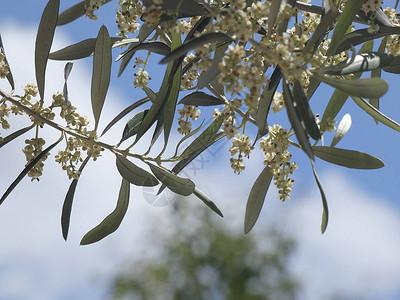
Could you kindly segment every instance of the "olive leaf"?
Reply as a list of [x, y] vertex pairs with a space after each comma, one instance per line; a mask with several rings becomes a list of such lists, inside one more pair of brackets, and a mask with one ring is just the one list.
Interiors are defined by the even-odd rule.
[[348, 94], [348, 95], [367, 98], [372, 97], [380, 97], [385, 94], [388, 88], [388, 83], [384, 80], [380, 78], [372, 78], [350, 79], [343, 80], [341, 79], [337, 79], [325, 76], [319, 76], [315, 75], [316, 78]]
[[351, 118], [350, 114], [345, 114], [339, 124], [336, 131], [330, 146], [333, 147], [341, 140], [348, 131], [350, 129], [352, 121]]
[[186, 54], [190, 51], [202, 46], [203, 45], [208, 43], [219, 42], [229, 42], [233, 39], [227, 35], [223, 33], [208, 33], [202, 35], [197, 38], [194, 38], [188, 41], [185, 41], [181, 46], [174, 50], [160, 61], [160, 64], [164, 64], [174, 60]]
[[384, 71], [390, 73], [396, 74], [400, 74], [400, 56], [395, 56], [392, 62], [387, 66], [383, 68]]
[[139, 186], [155, 186], [159, 184], [158, 180], [150, 173], [143, 169], [137, 166], [125, 157], [116, 153], [116, 165], [119, 172], [123, 178], [132, 184]]
[[383, 124], [397, 131], [400, 131], [400, 124], [391, 119], [382, 113], [370, 104], [363, 99], [359, 97], [351, 96], [352, 100], [362, 109], [376, 120], [377, 120]]
[[18, 130], [5, 137], [4, 138], [4, 139], [0, 141], [0, 148], [1, 148], [11, 141], [27, 132], [37, 125], [33, 123], [33, 124], [24, 128]]
[[8, 67], [8, 75], [7, 73], [6, 77], [11, 86], [13, 92], [15, 90], [15, 86], [14, 81], [11, 70], [10, 66], [7, 60], [6, 54], [4, 48], [3, 41], [2, 43], [1, 33], [0, 36], [0, 54], [1, 52], [4, 56], [4, 59]]
[[[85, 0], [80, 2], [69, 8], [60, 14], [58, 18], [57, 26], [59, 26], [67, 24], [71, 22], [84, 15], [85, 13], [85, 8], [89, 6], [90, 4], [90, 0]], [[112, 0], [103, 0], [103, 5], [106, 3], [110, 2]]]
[[62, 232], [64, 240], [67, 240], [70, 222], [70, 218], [71, 214], [73, 201], [78, 181], [83, 170], [89, 160], [90, 160], [91, 156], [90, 155], [86, 157], [86, 158], [82, 163], [82, 164], [79, 169], [79, 178], [77, 179], [73, 179], [67, 192], [63, 205], [62, 209], [61, 222]]
[[203, 88], [215, 78], [220, 74], [219, 64], [222, 60], [229, 45], [225, 44], [220, 46], [215, 50], [215, 51], [212, 63], [210, 67], [205, 71], [202, 72], [198, 78], [198, 88], [201, 89]]
[[[387, 41], [387, 37], [383, 38], [380, 45], [377, 52], [384, 53], [386, 47]], [[369, 100], [370, 104], [378, 110], [379, 110], [379, 98], [370, 98]], [[378, 78], [382, 77], [381, 76], [382, 70], [381, 68], [373, 70], [372, 70], [371, 74], [371, 78], [377, 77]], [[375, 123], [378, 124], [378, 122], [375, 118]], [[393, 60], [392, 61], [393, 63]]]
[[226, 102], [214, 96], [205, 93], [200, 91], [201, 92], [197, 91], [187, 95], [180, 100], [178, 104], [190, 105], [199, 106], [210, 106], [226, 104], [224, 103]]
[[261, 173], [259, 175], [254, 183], [250, 192], [246, 206], [245, 218], [244, 225], [244, 233], [247, 234], [252, 229], [256, 222], [258, 218], [262, 208], [268, 190], [273, 177], [273, 173], [269, 166], [265, 166]]
[[282, 0], [272, 0], [270, 5], [268, 18], [267, 29], [268, 27], [267, 34], [267, 38], [270, 38], [272, 32], [275, 25], [275, 22], [279, 13], [279, 12], [281, 5]]
[[128, 181], [123, 178], [121, 184], [117, 204], [114, 210], [98, 225], [87, 233], [82, 239], [80, 243], [81, 245], [85, 245], [97, 242], [117, 230], [121, 223], [125, 215], [128, 208], [129, 203], [130, 191], [130, 185]]
[[324, 70], [325, 74], [330, 75], [344, 75], [373, 70], [382, 68], [389, 65], [393, 61], [394, 55], [389, 55], [385, 53], [375, 52], [368, 52], [370, 53], [365, 53], [354, 56], [356, 57], [349, 64], [346, 62], [341, 63], [333, 67], [328, 68]]
[[118, 144], [119, 145], [124, 141], [129, 138], [137, 134], [138, 131], [140, 126], [148, 111], [149, 110], [144, 110], [134, 115], [128, 122], [125, 127], [120, 141]]
[[95, 130], [97, 130], [98, 124], [110, 81], [111, 69], [112, 58], [111, 49], [111, 40], [106, 27], [103, 25], [99, 31], [96, 41], [93, 60], [93, 70], [91, 86], [91, 101], [93, 113], [95, 121]]
[[[162, 1], [162, 10], [164, 13], [162, 17], [163, 20], [168, 20], [174, 17], [182, 18], [198, 16], [204, 15], [207, 12], [203, 6], [196, 1], [192, 0], [176, 1], [171, 0]], [[150, 0], [142, 0], [143, 4], [148, 7], [153, 4], [158, 4], [158, 1]]]
[[288, 116], [290, 122], [293, 128], [297, 138], [303, 150], [308, 156], [312, 160], [314, 159], [313, 152], [303, 125], [300, 120], [294, 106], [293, 97], [287, 82], [283, 80], [283, 95]]
[[321, 146], [314, 146], [313, 148], [315, 156], [328, 162], [349, 168], [362, 169], [377, 169], [383, 167], [384, 163], [379, 159], [366, 153], [350, 150], [331, 147]]
[[193, 193], [195, 189], [195, 184], [189, 179], [180, 177], [166, 170], [149, 163], [148, 164], [150, 167], [152, 172], [155, 176], [159, 180], [167, 187], [172, 191], [180, 195], [187, 196]]
[[330, 46], [327, 52], [326, 56], [331, 56], [335, 54], [339, 44], [342, 41], [345, 34], [351, 25], [357, 13], [358, 13], [365, 1], [363, 0], [355, 0], [347, 2], [343, 12], [339, 17], [332, 35]]
[[115, 60], [116, 62], [128, 54], [133, 55], [136, 51], [143, 50], [147, 50], [147, 51], [162, 55], [168, 55], [171, 51], [170, 47], [164, 43], [160, 42], [149, 42], [147, 43], [140, 43], [134, 46], [129, 48], [118, 56]]
[[321, 232], [322, 234], [325, 233], [328, 223], [329, 217], [329, 213], [327, 201], [321, 182], [316, 172], [314, 165], [312, 161], [310, 161], [315, 179], [320, 192], [323, 206], [323, 210], [321, 226]]
[[53, 40], [54, 35], [58, 17], [58, 13], [60, 4], [60, 0], [49, 0], [43, 12], [39, 25], [36, 38], [35, 45], [35, 71], [37, 84], [40, 97], [43, 102], [44, 97], [45, 81], [45, 75], [48, 58]]
[[177, 143], [175, 153], [173, 157], [176, 157], [178, 152], [178, 150], [181, 144], [189, 138], [196, 134], [201, 128], [204, 122], [204, 119], [201, 124], [195, 129], [191, 131], [187, 134]]
[[221, 211], [209, 197], [196, 187], [195, 188], [193, 194], [197, 197], [213, 211], [219, 215], [219, 216], [223, 217], [223, 215]]
[[29, 163], [17, 177], [2, 196], [0, 199], [0, 206], [8, 196], [19, 183], [40, 160], [48, 153], [63, 139], [63, 134], [56, 142], [52, 144], [35, 157], [34, 160]]

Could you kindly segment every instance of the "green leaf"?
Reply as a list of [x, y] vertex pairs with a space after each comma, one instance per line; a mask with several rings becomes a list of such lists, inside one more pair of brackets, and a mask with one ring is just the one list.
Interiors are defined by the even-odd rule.
[[327, 201], [322, 185], [318, 176], [315, 169], [313, 162], [311, 160], [311, 164], [314, 176], [318, 187], [320, 191], [323, 207], [322, 221], [321, 226], [321, 233], [323, 234], [326, 230], [328, 223], [329, 217], [329, 213]]
[[149, 110], [145, 110], [138, 113], [133, 116], [133, 118], [129, 120], [125, 127], [120, 141], [118, 144], [120, 144], [127, 139], [137, 134], [139, 128], [148, 111]]
[[[384, 53], [386, 46], [387, 40], [386, 36], [385, 38], [383, 38], [380, 45], [377, 52]], [[379, 98], [370, 98], [369, 100], [370, 104], [378, 110], [379, 110]], [[378, 68], [380, 69], [376, 69], [371, 72], [371, 78], [378, 77], [376, 78], [381, 78], [382, 69]], [[376, 124], [378, 124], [378, 121], [375, 119]]]
[[96, 42], [96, 38], [90, 38], [80, 42], [66, 47], [57, 51], [50, 53], [49, 58], [49, 59], [56, 60], [75, 60], [91, 56], [93, 54], [95, 47]]
[[150, 100], [149, 97], [146, 97], [142, 99], [137, 101], [128, 107], [126, 108], [120, 113], [106, 126], [101, 135], [102, 136], [114, 125], [126, 115], [136, 108], [143, 104], [147, 103]]
[[93, 60], [93, 70], [91, 86], [91, 100], [93, 113], [95, 121], [95, 130], [97, 130], [98, 124], [110, 81], [111, 67], [112, 60], [111, 47], [111, 40], [106, 27], [103, 25], [99, 31], [96, 41]]
[[194, 92], [192, 93], [187, 95], [180, 100], [178, 104], [190, 105], [197, 106], [210, 106], [226, 104], [224, 103], [226, 102], [214, 96], [207, 94], [203, 92]]
[[225, 44], [216, 48], [211, 66], [205, 71], [202, 72], [198, 78], [198, 89], [202, 89], [203, 88], [220, 74], [219, 64], [222, 60], [229, 45]]
[[265, 198], [271, 182], [273, 177], [273, 173], [269, 166], [266, 166], [260, 174], [254, 183], [249, 195], [248, 200], [246, 206], [245, 218], [244, 227], [244, 234], [248, 234], [255, 224], [258, 218], [264, 203]]
[[351, 79], [337, 79], [325, 76], [314, 76], [318, 79], [336, 88], [341, 90], [349, 95], [368, 98], [373, 97], [379, 97], [385, 94], [388, 88], [388, 83], [384, 80], [380, 78], [373, 78]]
[[5, 193], [4, 193], [0, 199], [0, 206], [8, 196], [19, 183], [40, 160], [49, 152], [63, 139], [63, 134], [56, 142], [52, 144], [44, 150], [38, 155], [35, 158], [32, 162], [30, 162], [18, 176], [8, 188]]
[[197, 38], [194, 38], [182, 44], [181, 46], [174, 50], [160, 61], [160, 64], [164, 64], [177, 59], [178, 58], [185, 55], [190, 51], [202, 46], [203, 45], [208, 43], [219, 42], [231, 42], [232, 38], [227, 35], [223, 33], [208, 33], [204, 34]]
[[[85, 7], [89, 6], [90, 4], [90, 0], [86, 0], [80, 2], [61, 13], [59, 17], [58, 18], [57, 26], [59, 26], [64, 25], [73, 21], [77, 19], [85, 14]], [[106, 3], [110, 2], [112, 0], [103, 0], [103, 5]]]
[[349, 168], [362, 169], [377, 169], [383, 167], [384, 163], [379, 159], [375, 157], [368, 154], [356, 151], [324, 146], [315, 146], [313, 148], [315, 156], [328, 162]]
[[317, 125], [315, 117], [309, 105], [307, 97], [305, 93], [301, 84], [297, 80], [294, 84], [293, 93], [293, 103], [299, 119], [304, 126], [309, 136], [315, 140], [321, 139], [320, 131]]
[[389, 35], [396, 34], [400, 34], [400, 27], [380, 27], [379, 31], [374, 34], [370, 34], [367, 29], [360, 29], [345, 35], [343, 39], [338, 46], [334, 54], [336, 54], [349, 49], [367, 41], [372, 40]]
[[269, 110], [278, 85], [282, 77], [281, 69], [277, 66], [273, 72], [271, 76], [271, 80], [264, 89], [261, 97], [259, 103], [256, 115], [256, 119], [258, 128], [258, 136], [264, 136], [267, 132], [266, 122]]
[[118, 61], [126, 55], [132, 53], [130, 52], [134, 52], [130, 55], [134, 55], [135, 52], [141, 50], [147, 50], [147, 51], [162, 55], [168, 55], [171, 51], [170, 47], [164, 43], [160, 42], [150, 42], [148, 43], [140, 43], [134, 46], [129, 48], [118, 56], [115, 61]]
[[[179, 1], [167, 0], [162, 2], [162, 10], [164, 14], [162, 17], [163, 20], [168, 20], [175, 17], [182, 18], [198, 16], [204, 15], [207, 12], [202, 5], [193, 0], [187, 0]], [[151, 5], [156, 1], [150, 0], [144, 0], [142, 1], [147, 7]]]
[[330, 46], [327, 52], [327, 56], [331, 56], [335, 54], [335, 49], [336, 50], [340, 42], [342, 41], [345, 34], [348, 30], [352, 23], [357, 13], [358, 13], [365, 1], [363, 0], [353, 0], [348, 2], [347, 2], [343, 12], [339, 17], [332, 35]]
[[183, 142], [197, 133], [201, 128], [204, 122], [204, 119], [201, 124], [198, 127], [187, 134], [177, 143], [175, 152], [174, 157], [176, 157], [178, 152], [179, 147]]
[[399, 124], [388, 117], [382, 113], [370, 104], [368, 103], [363, 99], [359, 97], [356, 97], [352, 96], [353, 101], [361, 108], [372, 117], [388, 127], [400, 132], [400, 124]]
[[215, 136], [215, 135], [221, 127], [222, 124], [224, 120], [224, 116], [222, 114], [216, 118], [196, 139], [186, 148], [180, 156], [182, 157], [180, 158], [187, 158], [192, 152], [196, 152], [199, 149], [203, 148], [203, 146], [209, 144], [209, 143]]
[[351, 118], [350, 114], [345, 114], [347, 115], [344, 115], [338, 126], [332, 141], [330, 146], [333, 147], [341, 140], [348, 131], [350, 129], [352, 121]]
[[128, 208], [129, 203], [130, 191], [130, 185], [128, 181], [124, 179], [122, 179], [118, 200], [117, 204], [114, 210], [98, 225], [87, 233], [82, 239], [80, 243], [81, 245], [85, 245], [97, 242], [117, 230], [121, 223], [125, 215]]
[[[164, 147], [162, 153], [166, 149], [172, 125], [175, 115], [176, 106], [181, 84], [181, 75], [182, 69], [180, 64], [177, 68], [176, 72], [173, 77], [171, 86], [169, 88], [170, 90], [168, 94], [168, 97], [165, 104], [164, 111], [164, 117], [163, 121], [164, 131]], [[180, 33], [175, 33], [172, 38], [171, 49], [177, 49], [181, 44], [181, 40]]]
[[355, 56], [354, 60], [350, 63], [344, 62], [336, 66], [329, 68], [325, 70], [325, 74], [332, 75], [344, 75], [351, 74], [359, 72], [369, 71], [382, 68], [389, 65], [393, 60], [394, 56], [383, 53], [377, 52], [368, 52], [370, 53], [365, 53]]
[[48, 58], [53, 40], [55, 29], [57, 23], [60, 0], [49, 0], [43, 12], [38, 29], [35, 45], [35, 71], [37, 84], [39, 93], [41, 100], [45, 99], [44, 98], [45, 80], [45, 74], [47, 63]]
[[400, 56], [395, 56], [392, 62], [387, 66], [383, 68], [384, 71], [390, 73], [396, 74], [400, 74]]
[[15, 86], [14, 81], [11, 70], [9, 63], [8, 63], [4, 48], [1, 36], [1, 33], [0, 36], [0, 52], [4, 55], [4, 59], [6, 63], [8, 66], [8, 71], [9, 71], [6, 77], [11, 86], [13, 92], [15, 90]]
[[207, 205], [209, 208], [220, 216], [223, 217], [223, 215], [221, 211], [209, 197], [196, 187], [195, 188], [193, 194], [197, 196], [203, 203]]
[[64, 70], [64, 83], [63, 92], [63, 96], [65, 99], [65, 104], [68, 104], [69, 100], [68, 93], [68, 88], [67, 84], [68, 78], [72, 70], [73, 64], [74, 63], [69, 62], [65, 65]]
[[272, 0], [270, 6], [269, 11], [267, 28], [268, 28], [267, 34], [268, 34], [267, 38], [269, 38], [270, 37], [273, 30], [274, 25], [275, 27], [275, 22], [279, 13], [280, 8], [282, 0]]
[[286, 108], [289, 120], [293, 128], [297, 138], [303, 150], [308, 156], [312, 160], [314, 159], [313, 152], [306, 133], [304, 128], [295, 110], [292, 94], [286, 81], [283, 81], [283, 94]]
[[[72, 183], [71, 183], [66, 195], [63, 205], [62, 211], [61, 222], [62, 232], [64, 240], [67, 240], [70, 222], [70, 218], [72, 209], [73, 200], [77, 185], [78, 181], [78, 179], [73, 179]], [[79, 173], [81, 174], [88, 161], [90, 160], [91, 156], [87, 156], [86, 158], [79, 169]], [[80, 179], [80, 174], [79, 177]]]
[[16, 138], [22, 135], [30, 130], [37, 125], [33, 124], [29, 126], [16, 131], [7, 136], [2, 140], [0, 142], [0, 148], [1, 148]]
[[159, 180], [172, 191], [180, 195], [187, 196], [193, 193], [195, 189], [195, 184], [189, 179], [180, 177], [172, 173], [154, 165], [148, 163], [153, 173], [157, 178]]
[[132, 184], [139, 186], [155, 186], [159, 184], [158, 180], [150, 173], [143, 169], [137, 166], [125, 157], [116, 153], [116, 165], [119, 172], [123, 178]]

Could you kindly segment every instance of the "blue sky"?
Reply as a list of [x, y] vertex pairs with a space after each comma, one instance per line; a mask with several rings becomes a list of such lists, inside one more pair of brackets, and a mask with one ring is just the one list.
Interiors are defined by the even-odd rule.
[[[301, 274], [305, 274], [326, 288], [349, 289], [349, 293], [356, 293], [368, 286], [359, 276], [364, 273], [369, 275], [371, 270], [383, 278], [400, 278], [400, 259], [396, 252], [400, 252], [400, 217], [397, 186], [400, 182], [400, 161], [397, 156], [399, 145], [399, 133], [381, 125], [377, 125], [349, 99], [337, 119], [350, 112], [353, 122], [349, 134], [340, 142], [339, 147], [366, 152], [382, 159], [387, 167], [372, 171], [351, 170], [317, 161], [316, 166], [326, 190], [331, 210], [331, 219], [326, 236], [319, 235], [319, 226], [321, 210], [318, 191], [305, 155], [298, 151], [293, 155], [300, 167], [297, 173], [293, 196], [289, 203], [280, 204], [273, 194], [268, 195], [268, 209], [264, 209], [262, 218], [272, 220], [260, 222], [259, 227], [277, 219], [276, 214], [284, 220], [301, 226], [287, 225], [287, 231], [302, 238], [297, 262], [292, 268]], [[25, 182], [19, 186], [0, 208], [0, 218], [3, 225], [0, 235], [3, 244], [0, 250], [0, 298], [22, 299], [24, 294], [20, 295], [15, 291], [25, 284], [26, 292], [34, 295], [33, 299], [70, 299], [74, 297], [59, 281], [65, 281], [82, 295], [86, 293], [93, 298], [100, 298], [107, 290], [95, 291], [105, 279], [99, 275], [112, 270], [134, 251], [132, 245], [143, 240], [141, 233], [136, 231], [132, 234], [128, 225], [136, 226], [153, 218], [167, 222], [167, 211], [150, 206], [142, 199], [135, 199], [134, 207], [123, 227], [106, 241], [89, 247], [77, 247], [81, 236], [113, 209], [114, 202], [100, 201], [107, 196], [115, 200], [119, 183], [112, 156], [105, 155], [101, 172], [97, 172], [96, 165], [88, 167], [88, 174], [96, 169], [95, 177], [82, 178], [82, 185], [93, 190], [81, 190], [77, 202], [74, 206], [70, 240], [66, 243], [61, 240], [61, 231], [59, 227], [59, 214], [68, 182], [54, 163], [48, 162], [49, 173], [42, 180], [40, 184]], [[46, 1], [24, 1], [7, 1], [0, 11], [0, 30], [18, 88], [27, 82], [34, 82], [33, 62], [18, 67], [17, 48], [28, 57], [32, 57], [34, 35]], [[223, 199], [240, 195], [241, 208], [244, 208], [249, 186], [259, 173], [260, 167], [254, 160], [248, 162], [248, 169], [240, 176], [233, 175], [229, 167], [228, 156], [223, 156], [222, 152], [218, 155], [219, 163], [213, 162], [210, 154], [204, 158], [209, 161], [197, 174], [188, 172], [205, 192], [214, 198], [226, 214], [225, 221], [230, 217], [238, 219], [241, 227], [242, 210], [234, 211]], [[113, 16], [116, 0], [101, 9], [99, 22], [86, 19], [57, 28], [54, 50], [90, 37], [95, 37], [100, 26], [104, 21], [111, 35], [117, 31]], [[103, 125], [127, 105], [140, 98], [142, 93], [132, 87], [133, 79], [131, 65], [121, 78], [113, 81], [106, 104], [109, 110], [104, 117]], [[83, 102], [83, 109], [90, 115], [89, 101], [91, 58], [75, 63], [69, 86], [71, 95]], [[400, 112], [398, 76], [383, 74], [390, 84], [389, 92], [381, 99], [381, 110], [395, 120], [400, 121]], [[12, 166], [17, 160], [4, 159], [3, 155], [16, 156], [9, 147], [2, 150], [2, 169], [8, 171], [0, 176], [0, 187], [3, 191], [20, 170]], [[330, 87], [322, 87], [313, 98], [311, 104], [314, 112], [321, 114], [333, 91]], [[389, 284], [379, 281], [379, 287], [371, 294], [366, 295], [366, 299], [388, 299], [384, 295], [395, 298], [400, 291]], [[47, 89], [53, 91], [62, 89], [62, 63], [52, 63], [48, 70], [55, 90], [48, 84]], [[321, 263], [322, 270], [328, 270], [333, 283], [321, 282], [321, 273], [304, 267], [314, 259]], [[223, 177], [230, 186], [241, 186], [238, 190], [208, 189], [210, 176], [213, 182], [222, 182]], [[152, 87], [156, 90], [163, 72], [150, 69]], [[307, 295], [317, 295], [316, 286], [309, 285]], [[111, 134], [111, 138], [118, 139], [122, 124]], [[62, 1], [62, 10], [78, 1]], [[113, 187], [104, 191], [99, 191], [103, 185]], [[49, 291], [37, 288], [49, 284]], [[51, 291], [50, 286], [58, 287], [59, 292]], [[360, 288], [352, 291], [349, 284]], [[51, 191], [45, 190], [51, 184]], [[351, 282], [344, 283], [345, 278]], [[26, 249], [32, 249], [30, 254]]]

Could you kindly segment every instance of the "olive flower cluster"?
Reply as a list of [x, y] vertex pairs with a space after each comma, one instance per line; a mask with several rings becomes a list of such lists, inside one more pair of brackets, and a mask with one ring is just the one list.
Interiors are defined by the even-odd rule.
[[[27, 162], [25, 166], [28, 166], [43, 150], [43, 146], [46, 142], [41, 138], [36, 137], [36, 138], [29, 139], [25, 140], [26, 146], [22, 150], [26, 157]], [[51, 153], [48, 153], [42, 157], [40, 161], [36, 163], [34, 167], [28, 172], [28, 176], [31, 177], [31, 181], [35, 180], [39, 181], [39, 177], [41, 176], [43, 172], [44, 162], [50, 154]]]
[[85, 7], [84, 12], [85, 10], [85, 14], [89, 19], [93, 20], [97, 20], [98, 18], [98, 16], [93, 13], [97, 10], [104, 4], [105, 0], [90, 0], [89, 5]]
[[116, 20], [118, 28], [121, 31], [117, 34], [120, 36], [126, 38], [128, 33], [134, 34], [140, 27], [140, 25], [137, 21], [138, 16], [139, 16], [144, 12], [143, 5], [137, 0], [120, 0], [119, 3], [120, 9], [117, 10], [116, 15]]
[[234, 155], [238, 154], [238, 158], [231, 157], [230, 160], [231, 166], [235, 173], [239, 173], [245, 169], [245, 165], [243, 163], [243, 157], [245, 157], [249, 158], [250, 153], [252, 149], [252, 142], [253, 141], [249, 140], [249, 137], [243, 134], [241, 135], [237, 134], [237, 136], [233, 138], [233, 141], [232, 146], [229, 150], [231, 154], [231, 156], [236, 156]]
[[188, 105], [184, 105], [183, 109], [178, 109], [178, 112], [180, 116], [178, 120], [178, 127], [179, 125], [178, 131], [179, 133], [184, 135], [188, 134], [191, 130], [192, 126], [190, 119], [194, 121], [198, 119], [200, 115], [200, 111], [196, 106]]

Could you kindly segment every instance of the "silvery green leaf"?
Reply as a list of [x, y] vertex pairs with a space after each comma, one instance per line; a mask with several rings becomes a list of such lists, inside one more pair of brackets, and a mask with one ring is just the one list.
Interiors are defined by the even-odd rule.
[[215, 51], [212, 63], [210, 67], [205, 71], [203, 71], [200, 75], [198, 79], [198, 88], [201, 89], [203, 88], [215, 78], [220, 74], [219, 64], [222, 60], [228, 47], [228, 45], [224, 44], [217, 48]]
[[187, 95], [180, 100], [178, 104], [190, 105], [197, 106], [210, 106], [226, 104], [224, 103], [226, 102], [214, 96], [207, 94], [203, 92], [194, 92], [192, 93]]
[[341, 140], [348, 131], [350, 129], [352, 121], [351, 118], [350, 114], [345, 114], [347, 115], [344, 115], [338, 126], [332, 141], [330, 146], [333, 147]]
[[219, 215], [219, 216], [223, 217], [223, 215], [221, 211], [209, 197], [196, 187], [195, 188], [193, 194], [199, 198], [204, 203], [213, 211]]
[[299, 143], [304, 151], [312, 161], [314, 158], [313, 151], [310, 144], [306, 133], [304, 127], [301, 122], [295, 110], [293, 102], [293, 97], [287, 82], [283, 80], [283, 94], [286, 108], [289, 120], [293, 128]]
[[277, 16], [278, 16], [281, 5], [282, 0], [272, 0], [270, 5], [268, 18], [268, 22], [267, 26], [268, 30], [267, 29], [268, 38], [270, 37], [274, 27]]
[[136, 114], [129, 120], [124, 129], [121, 139], [119, 143], [120, 144], [127, 139], [137, 134], [139, 128], [148, 111], [149, 110], [143, 110], [145, 111], [141, 111]]
[[128, 208], [129, 203], [130, 191], [130, 185], [128, 181], [122, 178], [122, 181], [119, 193], [118, 200], [117, 204], [115, 208], [101, 223], [87, 233], [82, 239], [80, 243], [81, 245], [85, 245], [94, 243], [99, 241], [112, 233], [117, 230], [121, 223], [125, 215]]
[[190, 132], [183, 137], [177, 144], [175, 152], [174, 157], [177, 156], [178, 150], [180, 145], [189, 138], [196, 134], [201, 128], [204, 122], [204, 119], [201, 124], [195, 129]]
[[[207, 12], [204, 7], [197, 2], [198, 1], [190, 0], [179, 1], [173, 0], [163, 0], [161, 6], [162, 4], [162, 11], [164, 12], [163, 19], [166, 20], [170, 19], [177, 15], [178, 18], [184, 18], [189, 17], [200, 16], [206, 14]], [[143, 0], [144, 5], [148, 7], [148, 6], [152, 5], [156, 1], [150, 0]]]
[[139, 186], [155, 186], [159, 184], [158, 180], [150, 173], [143, 169], [137, 166], [125, 157], [116, 153], [116, 165], [119, 172], [122, 177], [126, 180], [132, 184]]
[[[387, 41], [387, 37], [383, 38], [380, 45], [377, 52], [384, 53], [386, 47]], [[380, 68], [378, 69], [372, 70], [371, 74], [371, 78], [378, 77], [376, 78], [381, 78], [382, 69]], [[378, 110], [379, 110], [379, 98], [370, 98], [369, 100], [370, 104]], [[378, 124], [378, 120], [374, 119], [376, 124]]]
[[388, 83], [384, 80], [380, 78], [372, 78], [350, 79], [343, 80], [324, 76], [314, 76], [318, 79], [352, 96], [364, 97], [365, 98], [376, 97], [380, 97], [385, 94], [388, 88]]
[[[78, 181], [78, 179], [73, 179], [67, 192], [63, 205], [62, 211], [61, 222], [62, 232], [64, 240], [67, 240], [70, 222], [70, 218], [72, 209], [73, 200], [77, 185]], [[88, 161], [89, 161], [91, 156], [87, 156], [85, 160], [83, 161], [81, 166], [79, 169], [79, 174], [81, 174]]]
[[56, 142], [52, 144], [35, 157], [34, 160], [29, 163], [18, 176], [8, 188], [5, 192], [0, 199], [0, 206], [8, 196], [19, 183], [40, 160], [48, 153], [63, 139], [63, 134]]
[[322, 221], [321, 226], [321, 233], [323, 234], [326, 230], [328, 223], [329, 217], [329, 213], [327, 201], [322, 185], [318, 176], [315, 169], [313, 162], [311, 160], [312, 171], [313, 169], [313, 174], [315, 178], [317, 185], [320, 191], [323, 207]]
[[118, 56], [115, 61], [118, 61], [126, 55], [128, 54], [133, 55], [136, 51], [143, 50], [147, 50], [147, 51], [162, 55], [168, 55], [171, 51], [170, 47], [164, 43], [160, 42], [150, 42], [146, 43], [140, 43], [134, 46], [129, 48]]
[[172, 191], [180, 195], [187, 196], [193, 193], [195, 189], [194, 183], [189, 179], [180, 177], [166, 170], [154, 165], [149, 163], [148, 165], [150, 166], [152, 172], [155, 176], [159, 180]]
[[269, 166], [265, 166], [263, 170], [258, 177], [254, 183], [249, 195], [248, 200], [246, 206], [245, 218], [244, 227], [244, 233], [247, 234], [252, 229], [256, 222], [263, 206], [266, 195], [273, 177], [272, 171]]
[[111, 47], [111, 40], [106, 27], [103, 25], [99, 31], [96, 41], [93, 60], [93, 70], [91, 86], [91, 101], [93, 113], [95, 121], [95, 130], [97, 130], [99, 120], [106, 96], [110, 81], [111, 69], [112, 58]]
[[385, 165], [381, 160], [375, 157], [368, 154], [362, 152], [332, 147], [320, 146], [313, 147], [315, 156], [328, 162], [349, 168], [362, 169], [376, 169], [381, 168]]
[[330, 46], [327, 52], [327, 56], [331, 56], [334, 55], [339, 44], [342, 41], [345, 34], [348, 30], [352, 23], [357, 13], [358, 13], [365, 1], [363, 0], [354, 0], [346, 3], [344, 10], [339, 17], [332, 35]]
[[11, 70], [9, 63], [8, 63], [4, 48], [3, 41], [2, 43], [1, 33], [0, 36], [0, 52], [4, 55], [4, 59], [6, 63], [8, 66], [8, 73], [6, 77], [11, 86], [13, 92], [15, 90], [15, 86], [14, 81]]
[[361, 108], [367, 113], [375, 119], [382, 123], [383, 124], [397, 131], [400, 131], [400, 124], [399, 124], [388, 117], [382, 113], [370, 104], [368, 103], [363, 99], [359, 97], [352, 96], [353, 101]]
[[35, 70], [37, 85], [39, 94], [42, 101], [44, 96], [45, 82], [45, 75], [48, 57], [50, 52], [50, 49], [52, 44], [58, 17], [58, 13], [60, 4], [60, 0], [49, 0], [43, 12], [38, 29], [35, 45]]
[[400, 56], [395, 56], [392, 62], [387, 66], [383, 68], [384, 71], [390, 73], [396, 74], [400, 74]]
[[3, 138], [4, 139], [0, 141], [0, 148], [1, 148], [16, 138], [22, 135], [30, 130], [37, 125], [35, 124], [33, 124], [29, 126], [18, 130]]

